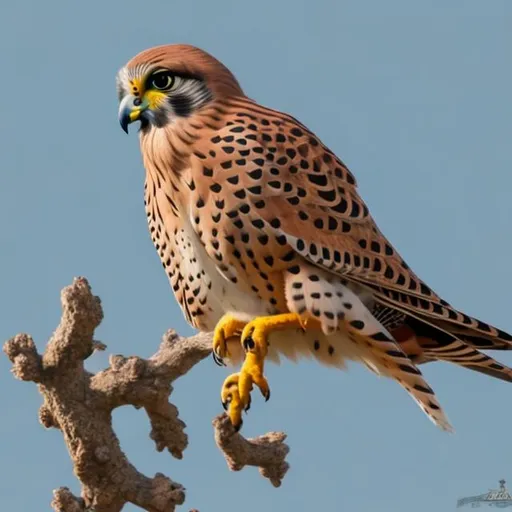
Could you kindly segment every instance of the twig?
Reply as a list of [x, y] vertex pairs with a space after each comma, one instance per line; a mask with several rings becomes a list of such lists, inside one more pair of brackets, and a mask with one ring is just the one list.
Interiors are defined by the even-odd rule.
[[285, 444], [286, 434], [281, 432], [274, 432], [252, 439], [246, 439], [238, 433], [235, 430], [226, 414], [222, 414], [213, 420], [213, 425], [215, 429], [215, 438], [217, 445], [224, 454], [229, 467], [233, 471], [239, 471], [246, 466], [254, 466], [259, 467], [260, 474], [271, 481], [275, 487], [279, 487], [290, 466], [285, 460], [290, 448]]

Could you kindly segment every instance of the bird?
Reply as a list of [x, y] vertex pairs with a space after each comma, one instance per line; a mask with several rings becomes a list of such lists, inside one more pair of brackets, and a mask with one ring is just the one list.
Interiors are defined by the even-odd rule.
[[221, 401], [235, 429], [240, 430], [255, 386], [268, 401], [271, 390], [263, 368], [267, 360], [311, 358], [326, 366], [345, 369], [348, 362], [360, 363], [375, 374], [396, 380], [440, 429], [454, 431], [446, 414], [419, 366], [441, 360], [511, 383], [512, 370], [481, 351], [512, 349], [512, 335], [458, 310], [420, 279], [381, 231], [359, 193], [356, 178], [339, 157], [324, 144], [320, 138], [292, 115], [264, 106], [247, 96], [233, 73], [216, 58], [200, 48], [186, 44], [166, 44], [139, 52], [118, 71], [116, 81], [119, 103], [118, 120], [125, 133], [131, 124], [138, 121], [140, 146], [145, 173], [144, 204], [151, 238], [176, 298], [188, 323], [200, 331], [213, 332], [212, 353], [217, 364], [241, 365], [240, 371], [227, 376], [221, 387]]

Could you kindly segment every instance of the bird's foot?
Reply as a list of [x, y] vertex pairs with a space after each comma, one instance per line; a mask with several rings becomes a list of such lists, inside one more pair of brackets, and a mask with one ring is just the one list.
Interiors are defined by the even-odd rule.
[[270, 389], [267, 381], [263, 374], [263, 360], [259, 361], [254, 355], [249, 353], [246, 358], [240, 372], [232, 374], [226, 378], [223, 384], [221, 392], [221, 398], [224, 409], [228, 411], [231, 422], [238, 432], [243, 423], [242, 416], [242, 412], [249, 410], [251, 403], [251, 393], [255, 384], [259, 388], [266, 401], [270, 398]]
[[242, 412], [249, 409], [251, 401], [250, 393], [255, 385], [259, 388], [266, 401], [270, 398], [270, 389], [264, 374], [264, 363], [268, 350], [268, 337], [272, 331], [299, 327], [304, 330], [304, 323], [299, 315], [291, 313], [271, 316], [259, 317], [246, 324], [242, 331], [241, 342], [246, 354], [240, 373], [231, 375], [224, 382], [221, 393], [222, 402], [225, 409], [229, 409], [229, 415], [232, 423], [237, 430], [242, 426]]
[[245, 404], [241, 400], [239, 389], [240, 373], [234, 373], [227, 377], [224, 382], [221, 391], [221, 399], [223, 407], [228, 413], [230, 420], [236, 431], [240, 429], [243, 423], [242, 413], [249, 410], [251, 401], [250, 392], [252, 390], [252, 386]]
[[246, 325], [246, 322], [241, 321], [228, 314], [226, 314], [220, 319], [215, 328], [213, 338], [213, 357], [215, 362], [219, 365], [224, 365], [223, 359], [229, 355], [227, 347], [227, 341], [230, 337], [239, 336]]

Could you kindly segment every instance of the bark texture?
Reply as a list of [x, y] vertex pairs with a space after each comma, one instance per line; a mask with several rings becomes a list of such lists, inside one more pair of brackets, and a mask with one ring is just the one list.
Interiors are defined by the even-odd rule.
[[[36, 382], [44, 400], [39, 412], [39, 418], [44, 427], [60, 429], [74, 465], [74, 472], [82, 485], [81, 497], [76, 497], [65, 487], [54, 491], [52, 507], [57, 512], [118, 512], [129, 502], [151, 512], [171, 512], [185, 501], [185, 491], [182, 485], [159, 473], [152, 478], [140, 473], [127, 458], [112, 427], [112, 411], [119, 406], [130, 405], [146, 410], [152, 427], [150, 435], [158, 451], [168, 450], [173, 457], [181, 459], [188, 442], [184, 423], [179, 417], [178, 409], [169, 400], [173, 382], [211, 353], [211, 333], [202, 333], [185, 338], [170, 329], [164, 336], [158, 351], [150, 358], [111, 356], [109, 368], [95, 374], [85, 371], [84, 362], [95, 350], [104, 350], [106, 346], [94, 340], [94, 332], [102, 320], [103, 314], [100, 299], [93, 295], [86, 278], [76, 278], [72, 284], [61, 291], [62, 317], [43, 354], [38, 353], [33, 339], [28, 334], [19, 334], [4, 344], [4, 351], [12, 363], [12, 372], [17, 379]], [[275, 486], [279, 486], [289, 466], [285, 459], [289, 449], [284, 442], [286, 435], [282, 433], [270, 433], [254, 439], [246, 439], [234, 430], [226, 415], [222, 414], [213, 420], [215, 439], [231, 470], [237, 471], [248, 465], [258, 467], [261, 474]]]

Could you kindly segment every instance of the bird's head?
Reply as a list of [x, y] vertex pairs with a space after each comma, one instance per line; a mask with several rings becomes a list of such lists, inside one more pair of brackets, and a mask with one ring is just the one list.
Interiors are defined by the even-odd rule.
[[129, 61], [117, 74], [117, 87], [120, 104], [119, 111], [119, 121], [124, 131], [128, 132], [128, 125], [135, 121], [140, 121], [142, 131], [154, 127], [161, 128], [181, 117], [189, 117], [212, 101], [226, 97], [244, 95], [236, 79], [224, 65], [207, 53], [193, 46], [176, 44], [156, 47], [142, 52]]

